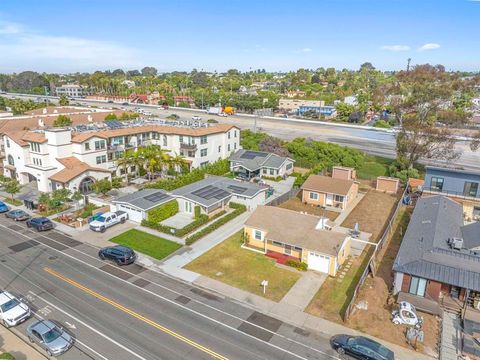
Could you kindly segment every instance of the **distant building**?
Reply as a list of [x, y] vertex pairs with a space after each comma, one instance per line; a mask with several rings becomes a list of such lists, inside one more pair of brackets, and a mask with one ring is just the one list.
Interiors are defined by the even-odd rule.
[[345, 97], [343, 102], [346, 104], [354, 106], [358, 105], [358, 100], [357, 96], [349, 96]]
[[302, 106], [298, 109], [297, 113], [301, 116], [302, 116], [307, 112], [313, 111], [318, 113], [319, 115], [323, 115], [326, 117], [334, 117], [336, 114], [336, 110], [334, 106]]
[[303, 97], [306, 96], [306, 92], [304, 91], [298, 90], [294, 90], [296, 91], [289, 90], [285, 95], [289, 98]]
[[291, 111], [297, 111], [303, 106], [317, 107], [321, 107], [325, 106], [325, 102], [320, 100], [307, 100], [291, 99], [287, 99], [283, 98], [279, 100], [279, 109], [281, 110], [290, 112]]
[[128, 89], [135, 87], [135, 81], [131, 80], [125, 80], [121, 82], [122, 85], [126, 85]]
[[56, 90], [56, 95], [59, 96], [64, 95], [68, 97], [83, 97], [87, 95], [88, 95], [88, 91], [83, 87], [79, 85], [73, 84], [67, 84], [57, 87], [56, 86], [55, 92]]

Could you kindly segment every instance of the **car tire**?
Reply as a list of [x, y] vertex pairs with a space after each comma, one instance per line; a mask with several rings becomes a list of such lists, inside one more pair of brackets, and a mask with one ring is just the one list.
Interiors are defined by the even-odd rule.
[[53, 355], [50, 351], [50, 350], [47, 349], [46, 352], [48, 357], [53, 357]]
[[101, 253], [100, 255], [99, 253], [99, 257], [101, 260], [105, 260], [105, 257], [103, 253]]
[[27, 222], [26, 224], [28, 228], [31, 228], [33, 226], [31, 224]]
[[124, 224], [126, 220], [124, 219], [126, 218], [122, 218], [120, 222], [123, 224], [123, 222]]
[[32, 339], [29, 335], [28, 337], [28, 340], [32, 343], [34, 343], [33, 337]]
[[103, 233], [107, 230], [106, 229], [105, 227], [101, 227], [100, 230], [101, 233]]
[[119, 259], [115, 261], [118, 266], [122, 266], [122, 264], [121, 259], [120, 261]]
[[336, 350], [338, 354], [342, 356], [343, 355], [345, 355], [345, 351], [342, 347], [338, 347]]
[[6, 321], [4, 320], [2, 320], [2, 323], [5, 328], [9, 328], [10, 327]]

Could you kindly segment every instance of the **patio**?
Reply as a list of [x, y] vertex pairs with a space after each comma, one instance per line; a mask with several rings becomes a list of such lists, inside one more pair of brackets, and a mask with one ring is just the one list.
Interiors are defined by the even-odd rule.
[[190, 215], [185, 213], [179, 212], [173, 216], [161, 222], [161, 224], [167, 226], [172, 227], [178, 229], [182, 228], [194, 221], [194, 220]]

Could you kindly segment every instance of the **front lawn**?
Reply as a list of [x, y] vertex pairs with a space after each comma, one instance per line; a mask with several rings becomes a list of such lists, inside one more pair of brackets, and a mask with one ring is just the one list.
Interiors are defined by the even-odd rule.
[[11, 205], [18, 206], [22, 205], [23, 203], [22, 201], [14, 198], [13, 199], [11, 198], [5, 198], [4, 197], [3, 202], [7, 203]]
[[366, 155], [364, 162], [361, 167], [357, 171], [357, 175], [359, 179], [370, 180], [375, 179], [379, 176], [388, 176], [388, 168], [394, 160], [392, 159], [381, 157], [380, 156]]
[[171, 241], [155, 236], [151, 234], [134, 229], [131, 229], [111, 239], [109, 241], [122, 245], [127, 246], [141, 253], [152, 257], [159, 260], [163, 259], [180, 248], [181, 245]]
[[242, 230], [224, 241], [206, 253], [185, 266], [186, 269], [193, 271], [257, 295], [263, 296], [263, 289], [261, 285], [262, 280], [268, 280], [269, 284], [266, 291], [265, 298], [279, 302], [299, 278], [300, 274], [284, 269], [275, 266], [275, 261], [261, 254], [241, 248], [242, 240]]

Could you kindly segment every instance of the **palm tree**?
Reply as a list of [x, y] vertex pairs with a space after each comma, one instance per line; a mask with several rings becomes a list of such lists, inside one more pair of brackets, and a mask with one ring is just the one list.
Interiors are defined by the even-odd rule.
[[121, 157], [120, 157], [116, 160], [117, 168], [119, 167], [123, 168], [125, 176], [127, 180], [127, 185], [128, 183], [128, 179], [127, 168], [133, 165], [136, 165], [134, 159], [134, 151], [130, 149], [131, 150], [126, 150], [122, 155]]
[[183, 172], [183, 169], [189, 165], [189, 162], [181, 155], [175, 153], [174, 156], [170, 156], [169, 169], [173, 169], [177, 172]]

